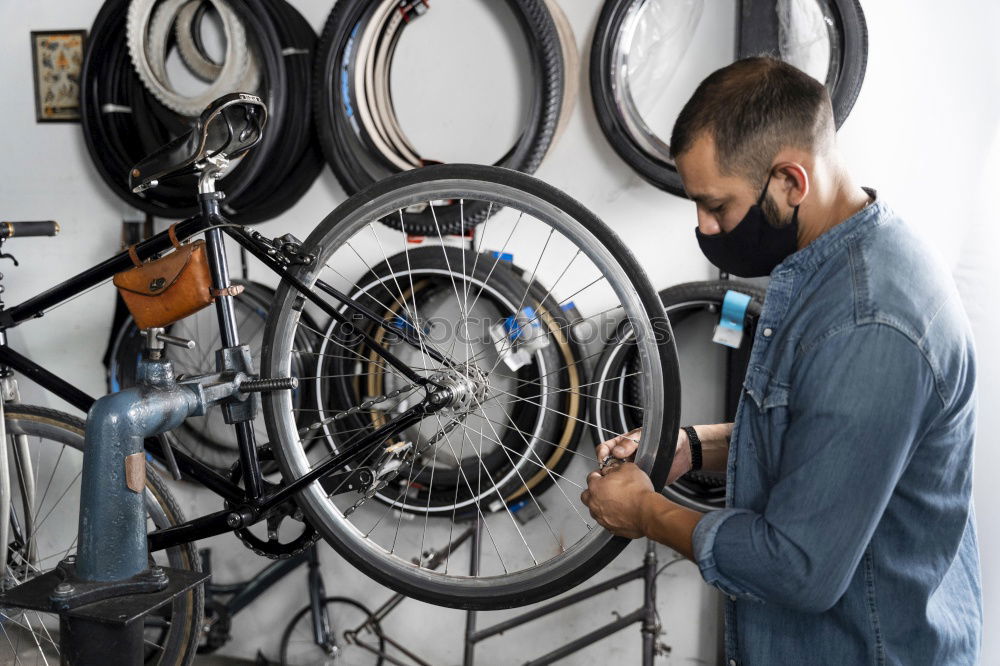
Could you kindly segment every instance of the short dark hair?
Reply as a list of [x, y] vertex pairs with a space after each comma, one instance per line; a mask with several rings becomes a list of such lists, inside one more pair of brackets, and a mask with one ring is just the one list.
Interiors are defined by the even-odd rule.
[[715, 144], [719, 169], [726, 174], [737, 173], [752, 181], [763, 180], [775, 156], [782, 148], [790, 146], [817, 152], [823, 150], [834, 135], [835, 127], [832, 106], [827, 90], [819, 81], [780, 59], [769, 57], [752, 57], [739, 60], [712, 73], [700, 84], [679, 115], [673, 129], [670, 147], [674, 159], [686, 152], [703, 132], [708, 132]]

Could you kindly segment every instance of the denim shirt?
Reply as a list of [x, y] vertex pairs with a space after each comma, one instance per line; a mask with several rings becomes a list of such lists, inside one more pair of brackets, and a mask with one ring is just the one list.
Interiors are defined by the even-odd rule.
[[694, 531], [694, 552], [703, 578], [726, 593], [726, 656], [728, 665], [844, 664], [972, 664], [978, 661], [982, 623], [980, 570], [971, 494], [975, 406], [975, 364], [971, 330], [951, 277], [884, 202], [876, 201], [789, 257], [772, 272], [735, 421], [728, 458], [727, 508], [704, 515]]

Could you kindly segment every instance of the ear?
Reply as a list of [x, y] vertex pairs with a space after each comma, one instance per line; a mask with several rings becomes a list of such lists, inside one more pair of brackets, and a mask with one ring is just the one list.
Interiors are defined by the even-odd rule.
[[779, 188], [778, 198], [784, 197], [786, 204], [790, 207], [794, 207], [800, 204], [808, 194], [810, 185], [807, 171], [801, 163], [788, 161], [776, 164], [773, 173], [773, 180]]

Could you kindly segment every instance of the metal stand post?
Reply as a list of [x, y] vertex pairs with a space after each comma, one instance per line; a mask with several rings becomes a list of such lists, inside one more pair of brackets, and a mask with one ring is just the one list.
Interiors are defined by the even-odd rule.
[[647, 543], [643, 566], [644, 596], [642, 630], [642, 666], [653, 666], [657, 637], [660, 629], [657, 621], [656, 608], [656, 574], [658, 561], [654, 543], [647, 539]]
[[148, 566], [145, 495], [146, 487], [144, 440], [177, 427], [191, 414], [203, 414], [209, 405], [225, 401], [239, 392], [247, 377], [237, 373], [223, 373], [176, 382], [170, 362], [159, 359], [163, 341], [178, 344], [159, 329], [147, 330], [149, 357], [139, 363], [138, 386], [98, 399], [89, 410], [85, 433], [85, 452], [81, 485], [78, 557], [68, 556], [56, 568], [0, 595], [0, 605], [59, 613], [61, 662], [72, 666], [110, 663], [136, 665], [143, 663], [143, 616], [207, 579], [208, 573]]
[[[477, 611], [472, 610], [467, 611], [463, 666], [474, 666], [475, 639]], [[481, 514], [476, 520], [470, 546], [470, 576], [478, 576], [480, 563], [482, 518]]]

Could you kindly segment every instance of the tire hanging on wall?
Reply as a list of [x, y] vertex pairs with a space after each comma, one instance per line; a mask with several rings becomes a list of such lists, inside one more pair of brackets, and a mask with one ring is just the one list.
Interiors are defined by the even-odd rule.
[[[593, 371], [588, 398], [589, 406], [588, 418], [596, 441], [601, 442], [634, 429], [641, 421], [641, 376], [635, 370], [635, 348], [627, 322], [622, 322], [610, 337]], [[684, 337], [683, 320], [698, 312], [720, 312], [726, 293], [735, 291], [752, 297], [745, 314], [743, 338], [739, 348], [727, 350], [726, 414], [720, 416], [719, 421], [733, 420], [765, 294], [764, 289], [736, 281], [724, 280], [680, 284], [660, 292], [660, 296], [677, 339]], [[725, 473], [701, 471], [686, 474], [662, 491], [667, 497], [687, 507], [704, 512], [725, 506]]]
[[[424, 6], [417, 1], [404, 8], [395, 0], [338, 0], [327, 20], [317, 48], [314, 100], [317, 130], [324, 155], [348, 196], [390, 174], [434, 162], [417, 154], [399, 128], [388, 82], [395, 47], [407, 23], [424, 12]], [[534, 90], [526, 123], [517, 141], [496, 164], [531, 174], [537, 169], [553, 140], [559, 122], [564, 90], [563, 49], [557, 27], [544, 0], [505, 0], [525, 34], [534, 80]], [[425, 202], [404, 213], [405, 220], [387, 219], [382, 222], [415, 235], [458, 234], [483, 221], [494, 209], [471, 205], [463, 210], [453, 202]]]
[[[303, 17], [285, 1], [240, 0], [226, 5], [237, 16], [256, 59], [262, 88], [259, 92], [269, 109], [269, 125], [260, 144], [235, 165], [222, 183], [227, 196], [223, 210], [235, 221], [247, 224], [270, 219], [292, 206], [316, 179], [322, 167], [322, 158], [312, 140], [312, 119], [309, 110], [311, 55], [315, 46], [315, 34]], [[164, 144], [190, 130], [190, 119], [163, 105], [136, 75], [126, 42], [126, 22], [129, 0], [107, 0], [102, 6], [91, 29], [81, 74], [81, 117], [86, 146], [100, 176], [121, 200], [147, 213], [168, 218], [184, 218], [198, 213], [196, 180], [194, 176], [178, 176], [138, 195], [128, 188], [128, 174], [133, 165]]]
[[[614, 150], [632, 169], [653, 186], [679, 196], [686, 196], [674, 163], [668, 154], [667, 137], [642, 136], [648, 129], [643, 121], [629, 119], [621, 106], [630, 103], [620, 97], [628, 95], [627, 74], [616, 56], [630, 26], [648, 0], [606, 0], [599, 17], [590, 51], [590, 81], [592, 100], [600, 127]], [[858, 0], [815, 0], [822, 14], [831, 44], [830, 62], [825, 82], [830, 92], [837, 128], [841, 126], [849, 114], [860, 91], [866, 68], [868, 49], [867, 25]], [[739, 0], [737, 6], [742, 28], [737, 33], [737, 57], [766, 54], [779, 56], [778, 0]]]

